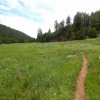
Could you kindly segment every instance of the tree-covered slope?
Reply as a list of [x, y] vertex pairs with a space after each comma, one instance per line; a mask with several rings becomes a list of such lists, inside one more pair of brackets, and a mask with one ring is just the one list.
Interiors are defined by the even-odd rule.
[[22, 32], [19, 31], [11, 28], [4, 25], [0, 24], [0, 43], [17, 43], [30, 42], [35, 41], [33, 40], [36, 40], [31, 37]]

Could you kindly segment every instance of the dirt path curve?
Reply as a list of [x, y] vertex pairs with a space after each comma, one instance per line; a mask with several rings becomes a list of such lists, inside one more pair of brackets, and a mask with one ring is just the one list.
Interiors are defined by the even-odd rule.
[[83, 57], [83, 62], [81, 70], [78, 77], [76, 88], [75, 100], [85, 100], [86, 99], [85, 92], [85, 82], [86, 78], [87, 70], [88, 63], [86, 55], [82, 53]]

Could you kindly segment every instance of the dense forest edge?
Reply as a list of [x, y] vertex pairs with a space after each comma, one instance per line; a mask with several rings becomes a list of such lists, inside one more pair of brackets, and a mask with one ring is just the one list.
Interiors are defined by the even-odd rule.
[[35, 39], [29, 36], [24, 33], [17, 30], [11, 28], [4, 25], [0, 24], [0, 44], [5, 43], [5, 44], [16, 43], [25, 43], [34, 42], [35, 40]]
[[76, 40], [80, 40], [90, 38], [95, 38], [99, 36], [100, 36], [100, 10], [95, 12], [92, 12], [90, 15], [85, 12], [86, 13], [82, 12], [77, 12], [73, 19], [73, 21], [71, 21], [71, 17], [69, 16], [65, 19], [67, 20], [61, 20], [63, 21], [59, 22], [56, 20], [55, 19], [54, 27], [55, 31], [53, 32], [52, 33], [50, 28], [48, 31], [49, 32], [43, 33], [41, 28], [39, 28], [37, 33], [37, 37], [36, 39], [29, 36], [24, 33], [17, 30], [11, 28], [4, 25], [0, 24], [0, 44], [5, 43], [9, 44], [10, 43], [21, 43], [38, 42], [56, 42], [63, 41]]
[[54, 25], [55, 31], [53, 32], [52, 33], [50, 29], [49, 28], [48, 32], [44, 33], [42, 33], [42, 29], [40, 28], [38, 29], [37, 38], [37, 42], [54, 42], [58, 41], [56, 42], [62, 41], [77, 40], [85, 39], [90, 38], [95, 38], [99, 36], [100, 36], [100, 10], [95, 12], [92, 12], [90, 15], [85, 12], [86, 13], [82, 12], [77, 12], [73, 19], [73, 23], [72, 24], [71, 17], [69, 16], [65, 19], [67, 20], [63, 20], [60, 22], [59, 23], [56, 19]]

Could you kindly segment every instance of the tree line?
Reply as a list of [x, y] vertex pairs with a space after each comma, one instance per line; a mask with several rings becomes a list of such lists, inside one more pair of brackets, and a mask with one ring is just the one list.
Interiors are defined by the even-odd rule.
[[61, 20], [63, 21], [59, 22], [56, 20], [55, 19], [54, 26], [55, 31], [53, 32], [52, 33], [50, 29], [47, 31], [49, 32], [43, 33], [41, 28], [38, 29], [37, 37], [36, 39], [29, 36], [24, 33], [11, 28], [4, 25], [0, 24], [0, 44], [5, 43], [18, 43], [35, 42], [48, 42], [61, 41], [78, 40], [89, 38], [96, 38], [99, 34], [100, 36], [100, 11], [95, 11], [97, 12], [92, 12], [90, 15], [85, 12], [86, 13], [82, 12], [77, 12], [73, 19], [73, 23], [72, 24], [71, 17], [69, 16], [65, 19], [67, 20]]
[[49, 28], [48, 32], [44, 33], [43, 35], [42, 30], [41, 28], [38, 29], [37, 38], [37, 42], [46, 42], [61, 41], [75, 40], [79, 40], [89, 38], [96, 38], [100, 33], [100, 11], [95, 11], [97, 12], [92, 12], [90, 15], [85, 12], [86, 13], [82, 12], [77, 12], [75, 16], [74, 15], [73, 23], [71, 23], [71, 17], [69, 16], [65, 19], [67, 20], [62, 20], [62, 21], [58, 23], [57, 19], [56, 21], [55, 19], [54, 27], [55, 31], [53, 32], [52, 33], [50, 29]]

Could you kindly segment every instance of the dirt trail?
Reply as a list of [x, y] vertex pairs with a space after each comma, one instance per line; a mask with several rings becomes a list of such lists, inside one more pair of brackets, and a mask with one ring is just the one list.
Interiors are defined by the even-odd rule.
[[81, 70], [78, 77], [76, 88], [75, 100], [85, 100], [86, 99], [85, 92], [85, 82], [86, 78], [87, 70], [88, 63], [86, 55], [82, 53], [83, 57], [83, 62]]

